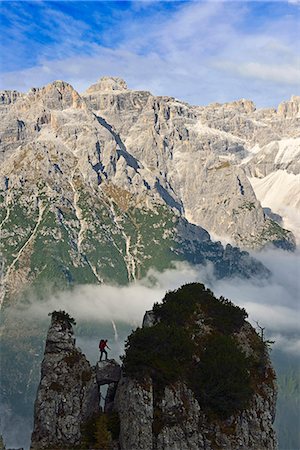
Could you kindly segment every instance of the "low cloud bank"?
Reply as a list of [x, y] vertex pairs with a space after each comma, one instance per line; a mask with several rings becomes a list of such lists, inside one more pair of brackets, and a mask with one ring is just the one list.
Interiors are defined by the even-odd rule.
[[146, 278], [124, 287], [107, 285], [82, 285], [69, 292], [62, 292], [41, 303], [32, 303], [27, 311], [32, 317], [45, 318], [46, 314], [56, 309], [65, 309], [79, 321], [95, 321], [101, 323], [126, 323], [134, 328], [140, 325], [145, 311], [152, 308], [154, 302], [161, 301], [167, 290], [173, 290], [185, 283], [196, 281], [201, 282], [214, 291], [215, 295], [227, 297], [240, 306], [245, 308], [249, 315], [250, 322], [254, 325], [257, 320], [266, 330], [266, 335], [270, 337], [275, 336], [277, 347], [285, 351], [300, 355], [299, 320], [299, 309], [298, 302], [300, 290], [299, 286], [300, 274], [300, 255], [299, 251], [293, 254], [278, 250], [269, 250], [253, 255], [266, 265], [272, 272], [272, 277], [268, 280], [244, 280], [239, 278], [218, 280], [214, 277], [212, 265], [202, 266], [191, 266], [185, 263], [176, 264], [176, 268], [167, 270], [161, 273], [151, 270]]

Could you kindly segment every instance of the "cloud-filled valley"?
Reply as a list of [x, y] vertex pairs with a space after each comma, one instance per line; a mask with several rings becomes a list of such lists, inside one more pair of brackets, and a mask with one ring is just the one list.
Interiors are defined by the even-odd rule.
[[296, 355], [300, 355], [299, 321], [299, 270], [300, 256], [299, 252], [292, 253], [271, 249], [254, 255], [259, 259], [272, 271], [271, 279], [265, 280], [251, 279], [247, 280], [238, 278], [217, 280], [214, 275], [212, 266], [191, 266], [186, 263], [177, 263], [176, 268], [167, 270], [161, 273], [150, 271], [146, 278], [126, 286], [100, 285], [83, 285], [76, 287], [71, 291], [63, 291], [43, 302], [33, 302], [25, 312], [29, 315], [41, 319], [45, 318], [48, 313], [56, 309], [64, 309], [76, 318], [78, 322], [92, 321], [101, 324], [115, 322], [125, 323], [134, 328], [141, 325], [142, 319], [145, 311], [152, 308], [154, 302], [159, 302], [163, 297], [166, 291], [175, 289], [188, 282], [200, 281], [215, 292], [217, 296], [225, 296], [240, 306], [245, 308], [249, 315], [250, 322], [256, 327], [256, 322], [265, 327], [268, 338], [275, 338], [274, 347]]

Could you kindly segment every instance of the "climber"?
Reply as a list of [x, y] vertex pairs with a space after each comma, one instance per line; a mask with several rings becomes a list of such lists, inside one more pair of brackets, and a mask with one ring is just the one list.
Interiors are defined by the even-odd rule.
[[109, 346], [107, 344], [108, 341], [103, 339], [101, 339], [99, 343], [100, 359], [101, 362], [103, 354], [104, 352], [105, 356], [105, 360], [107, 360], [107, 351], [105, 349], [106, 347], [110, 350]]

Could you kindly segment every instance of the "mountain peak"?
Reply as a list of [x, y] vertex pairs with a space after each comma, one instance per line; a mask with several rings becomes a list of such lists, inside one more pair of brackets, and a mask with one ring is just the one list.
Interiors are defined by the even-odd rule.
[[88, 93], [92, 93], [96, 91], [123, 91], [128, 89], [126, 82], [121, 78], [119, 77], [115, 77], [105, 76], [101, 78], [97, 81], [97, 82], [89, 87], [86, 92]]
[[291, 119], [295, 119], [300, 117], [300, 96], [294, 95], [292, 95], [290, 100], [286, 101], [280, 103], [278, 107], [278, 111], [277, 111], [279, 115], [285, 118]]

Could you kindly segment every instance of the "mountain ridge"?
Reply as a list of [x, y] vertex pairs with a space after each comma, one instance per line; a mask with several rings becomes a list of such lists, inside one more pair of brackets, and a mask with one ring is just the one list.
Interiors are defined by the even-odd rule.
[[[237, 261], [234, 271], [225, 269], [220, 243], [209, 243], [203, 244], [203, 228], [217, 235], [229, 234], [231, 242], [245, 248], [260, 247], [271, 243], [291, 250], [296, 245], [291, 234], [266, 217], [241, 166], [230, 161], [237, 156], [238, 161], [246, 152], [240, 139], [229, 133], [215, 128], [211, 135], [209, 123], [211, 111], [220, 106], [208, 106], [207, 125], [199, 127], [199, 118], [206, 110], [201, 107], [193, 107], [169, 97], [154, 97], [149, 92], [129, 90], [122, 79], [105, 77], [82, 95], [78, 94], [71, 85], [63, 81], [55, 81], [42, 88], [32, 88], [28, 94], [7, 93], [1, 97], [3, 105], [0, 111], [4, 119], [1, 126], [2, 165], [0, 171], [2, 182], [0, 197], [2, 203], [1, 232], [6, 240], [2, 240], [1, 250], [3, 256], [2, 301], [9, 290], [12, 297], [28, 285], [27, 280], [34, 280], [46, 271], [37, 253], [45, 235], [48, 243], [49, 265], [57, 272], [53, 264], [61, 268], [58, 279], [64, 278], [67, 285], [77, 279], [81, 282], [101, 282], [115, 277], [114, 264], [107, 251], [121, 264], [116, 281], [123, 282], [145, 275], [148, 265], [150, 247], [145, 240], [149, 228], [142, 215], [157, 217], [159, 223], [150, 225], [161, 236], [151, 240], [159, 246], [168, 239], [165, 264], [155, 263], [153, 251], [150, 260], [160, 269], [168, 267], [172, 259], [178, 259], [178, 242], [186, 241], [186, 255], [182, 258], [197, 263], [215, 260], [219, 275], [226, 276], [240, 273], [244, 276], [267, 272], [262, 266], [246, 260], [246, 255], [233, 251]], [[251, 102], [243, 100], [229, 105], [220, 105], [231, 117], [233, 112], [252, 113], [256, 110]], [[184, 220], [199, 228], [191, 245], [173, 224]], [[52, 256], [61, 238], [65, 241], [65, 251], [61, 246], [58, 256]], [[199, 256], [187, 256], [197, 240]], [[160, 233], [162, 223], [169, 229]], [[103, 256], [101, 263], [96, 255], [97, 251]], [[166, 218], [160, 222], [158, 211]], [[178, 228], [187, 230], [187, 226]]]

